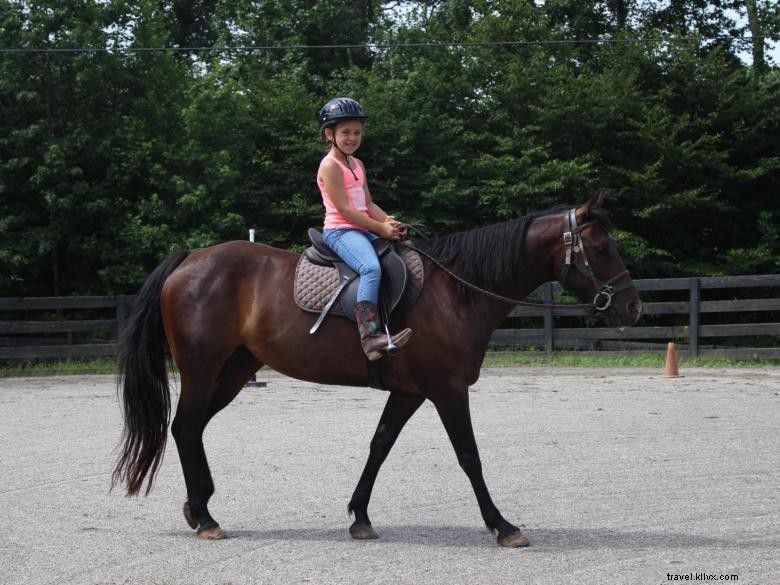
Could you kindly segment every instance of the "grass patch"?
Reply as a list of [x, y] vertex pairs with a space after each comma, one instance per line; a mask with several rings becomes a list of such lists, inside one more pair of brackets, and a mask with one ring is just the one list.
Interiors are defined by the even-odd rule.
[[[663, 368], [666, 355], [658, 354], [609, 355], [606, 351], [603, 355], [558, 355], [548, 358], [544, 352], [536, 350], [521, 350], [511, 351], [488, 351], [482, 367], [511, 367], [516, 366], [543, 367], [591, 367], [595, 368], [624, 367], [628, 368], [643, 367]], [[9, 377], [36, 377], [91, 374], [100, 375], [116, 375], [116, 362], [114, 358], [97, 358], [88, 360], [37, 361], [15, 362], [0, 362], [0, 378]], [[780, 366], [780, 360], [770, 360], [689, 359], [678, 358], [678, 362], [681, 367], [757, 367]]]
[[[589, 355], [554, 355], [550, 359], [541, 351], [496, 351], [487, 353], [483, 362], [483, 367], [539, 366], [556, 367], [646, 367], [664, 368], [665, 360], [665, 354], [642, 354], [610, 356], [606, 351], [604, 355], [593, 356]], [[678, 364], [682, 367], [755, 367], [780, 366], [780, 360], [769, 359], [763, 360], [740, 360], [716, 358], [700, 358], [690, 359], [678, 358]]]
[[86, 360], [31, 361], [0, 362], [0, 377], [34, 377], [64, 375], [105, 374], [111, 375], [116, 373], [116, 360], [112, 358], [97, 358]]

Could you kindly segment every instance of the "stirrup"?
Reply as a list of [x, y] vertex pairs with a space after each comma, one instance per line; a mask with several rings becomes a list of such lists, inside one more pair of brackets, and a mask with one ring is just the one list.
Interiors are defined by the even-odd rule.
[[397, 355], [399, 352], [401, 347], [408, 342], [412, 332], [411, 328], [407, 328], [389, 338], [389, 341], [385, 351], [390, 357]]
[[[369, 361], [376, 361], [380, 359], [385, 355], [394, 356], [398, 354], [400, 348], [407, 343], [412, 333], [411, 329], [407, 328], [402, 331], [392, 336], [387, 337], [380, 335], [375, 335], [361, 340], [361, 345], [365, 354]], [[377, 340], [382, 343], [376, 344]], [[368, 347], [369, 343], [373, 346]]]

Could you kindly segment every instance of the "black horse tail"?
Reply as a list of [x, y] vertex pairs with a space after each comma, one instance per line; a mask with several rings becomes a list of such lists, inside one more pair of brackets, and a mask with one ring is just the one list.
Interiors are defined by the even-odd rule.
[[123, 411], [124, 427], [121, 443], [121, 453], [113, 472], [111, 488], [126, 481], [128, 495], [137, 495], [143, 486], [144, 480], [148, 475], [147, 496], [150, 491], [165, 450], [171, 406], [166, 357], [168, 348], [163, 326], [160, 302], [162, 287], [169, 276], [188, 255], [189, 251], [180, 251], [172, 254], [151, 273], [141, 288], [131, 315], [120, 335], [117, 354], [118, 372], [117, 384]]

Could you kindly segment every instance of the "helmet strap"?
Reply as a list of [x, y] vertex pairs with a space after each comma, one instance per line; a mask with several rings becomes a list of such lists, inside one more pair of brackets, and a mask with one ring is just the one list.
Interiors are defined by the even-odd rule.
[[334, 139], [332, 140], [326, 137], [326, 140], [342, 154], [345, 158], [347, 169], [348, 167], [353, 176], [356, 182], [358, 178], [355, 172], [350, 163], [350, 156], [340, 149], [336, 142], [335, 137], [335, 129], [334, 131]]

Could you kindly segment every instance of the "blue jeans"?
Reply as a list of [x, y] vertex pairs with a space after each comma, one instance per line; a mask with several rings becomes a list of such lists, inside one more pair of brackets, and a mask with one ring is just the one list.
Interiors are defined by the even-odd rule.
[[375, 234], [350, 228], [323, 229], [324, 241], [346, 264], [360, 275], [360, 281], [357, 293], [357, 301], [368, 301], [378, 306], [381, 275], [381, 267], [376, 253], [371, 242], [379, 238]]

